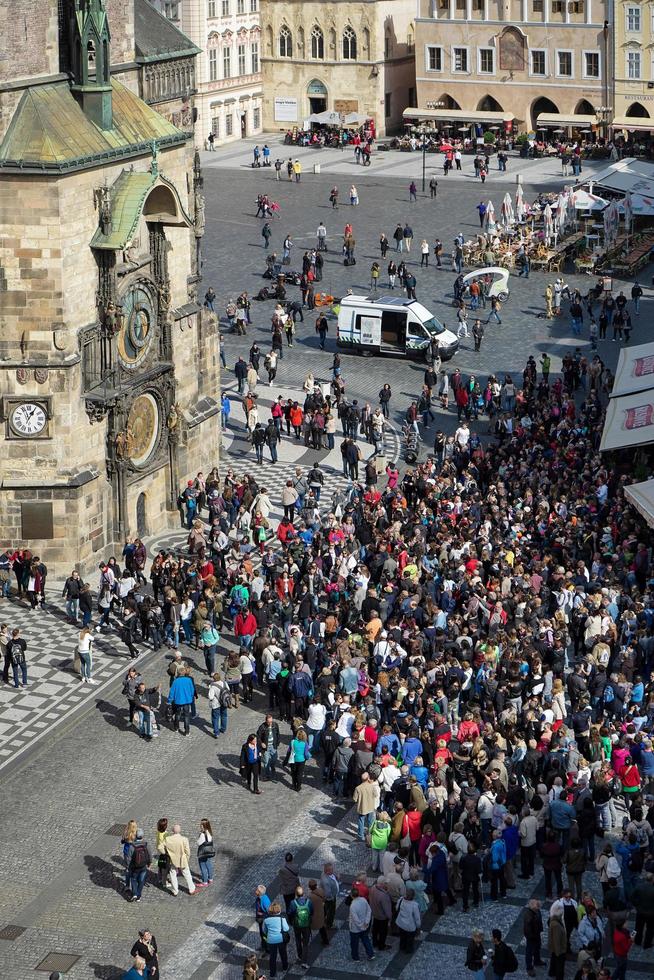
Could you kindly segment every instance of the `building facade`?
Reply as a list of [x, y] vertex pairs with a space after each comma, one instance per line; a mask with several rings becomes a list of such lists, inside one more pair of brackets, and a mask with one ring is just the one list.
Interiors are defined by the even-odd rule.
[[543, 126], [566, 129], [572, 125], [591, 129], [603, 121], [610, 99], [609, 85], [611, 52], [609, 32], [606, 22], [607, 4], [602, 0], [420, 0], [420, 15], [416, 22], [416, 64], [418, 107], [431, 111], [436, 121], [452, 118], [465, 122], [466, 113], [481, 122], [496, 121], [507, 129], [535, 131]]
[[9, 45], [0, 61], [0, 248], [3, 257], [0, 277], [0, 547], [21, 546], [39, 554], [54, 574], [68, 574], [73, 564], [87, 573], [108, 548], [119, 547], [126, 534], [146, 535], [178, 523], [176, 503], [179, 486], [198, 471], [217, 464], [219, 440], [219, 354], [217, 325], [196, 300], [205, 209], [199, 160], [194, 154], [192, 131], [180, 129], [140, 99], [133, 0], [46, 0], [37, 7], [31, 0], [15, 0]]
[[202, 51], [197, 60], [195, 105], [197, 110], [196, 143], [200, 146], [206, 146], [209, 133], [214, 134], [214, 146], [261, 133], [263, 103], [261, 69], [261, 38], [259, 0], [181, 0], [177, 5], [177, 12], [182, 29]]
[[261, 12], [263, 44], [262, 58], [264, 103], [264, 127], [266, 131], [284, 131], [295, 126], [301, 127], [311, 114], [329, 110], [345, 114], [357, 112], [374, 120], [377, 133], [381, 135], [402, 128], [402, 110], [415, 101], [414, 36], [415, 1], [411, 0], [365, 0], [358, 2], [325, 3], [320, 0], [262, 0]]
[[633, 132], [650, 132], [654, 129], [654, 7], [648, 4], [619, 0], [614, 6], [614, 61], [615, 69], [614, 114], [613, 125], [616, 132], [622, 129]]
[[197, 109], [194, 114], [196, 87], [196, 64], [201, 54], [200, 48], [191, 42], [187, 36], [149, 0], [134, 0], [135, 58], [138, 68], [138, 94], [143, 100], [177, 127], [185, 131], [193, 130]]

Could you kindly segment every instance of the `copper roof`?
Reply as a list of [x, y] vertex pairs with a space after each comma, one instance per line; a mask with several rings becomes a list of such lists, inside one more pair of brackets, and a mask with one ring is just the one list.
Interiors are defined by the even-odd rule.
[[76, 170], [102, 161], [131, 157], [148, 152], [154, 140], [161, 147], [184, 142], [188, 137], [117, 80], [112, 79], [113, 128], [104, 131], [87, 118], [66, 81], [25, 89], [0, 148], [0, 168], [52, 172]]

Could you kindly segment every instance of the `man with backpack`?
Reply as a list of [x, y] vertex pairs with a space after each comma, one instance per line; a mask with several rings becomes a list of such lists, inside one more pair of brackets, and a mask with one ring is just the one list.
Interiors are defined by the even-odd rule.
[[513, 973], [517, 971], [518, 965], [517, 959], [513, 950], [502, 938], [502, 931], [496, 928], [492, 930], [492, 939], [494, 948], [492, 955], [492, 967], [494, 980], [502, 980], [507, 973]]
[[127, 865], [129, 872], [131, 895], [130, 902], [140, 902], [142, 892], [148, 869], [151, 863], [151, 857], [148, 845], [144, 840], [143, 829], [137, 828], [135, 840], [129, 846], [127, 857]]
[[302, 968], [308, 968], [308, 952], [311, 939], [311, 924], [313, 913], [313, 904], [310, 899], [305, 896], [302, 886], [298, 885], [295, 890], [295, 896], [291, 902], [288, 911], [288, 917], [293, 927], [299, 963]]
[[209, 688], [208, 693], [208, 698], [211, 711], [211, 720], [214, 737], [218, 738], [220, 734], [226, 733], [228, 724], [228, 710], [232, 705], [232, 696], [228, 684], [221, 677], [220, 673], [217, 672], [212, 675], [212, 683]]

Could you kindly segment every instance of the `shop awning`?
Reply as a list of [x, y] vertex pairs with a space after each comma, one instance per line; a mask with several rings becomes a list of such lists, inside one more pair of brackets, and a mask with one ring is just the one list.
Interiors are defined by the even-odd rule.
[[622, 129], [647, 132], [654, 131], [654, 119], [649, 119], [637, 117], [615, 117], [610, 125], [614, 129]]
[[597, 119], [595, 115], [573, 114], [568, 115], [555, 113], [542, 113], [537, 117], [536, 124], [537, 128], [562, 127], [590, 128], [597, 125]]
[[654, 526], [654, 479], [639, 483], [625, 487], [625, 495], [630, 502], [640, 513], [650, 526]]
[[645, 392], [639, 392], [610, 399], [607, 409], [600, 447], [601, 452], [626, 448], [634, 448], [654, 442], [654, 390], [651, 389]]
[[611, 396], [613, 398], [644, 391], [650, 391], [654, 386], [654, 342], [630, 347], [623, 347], [620, 352]]
[[443, 122], [480, 123], [484, 124], [510, 122], [516, 120], [514, 113], [493, 111], [471, 111], [448, 109], [427, 109], [409, 108], [404, 110], [403, 116], [406, 121], [417, 120], [431, 120]]

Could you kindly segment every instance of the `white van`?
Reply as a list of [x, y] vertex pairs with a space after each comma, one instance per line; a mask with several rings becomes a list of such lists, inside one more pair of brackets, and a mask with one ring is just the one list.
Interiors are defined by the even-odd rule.
[[455, 334], [449, 330], [419, 302], [392, 296], [371, 297], [348, 295], [341, 300], [338, 312], [337, 343], [339, 347], [367, 354], [389, 354], [398, 356], [429, 356], [432, 338], [438, 339], [440, 357], [444, 360], [450, 359], [459, 347], [459, 342]]

